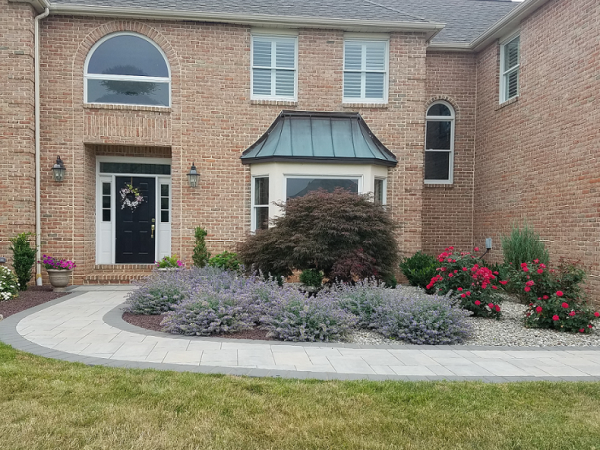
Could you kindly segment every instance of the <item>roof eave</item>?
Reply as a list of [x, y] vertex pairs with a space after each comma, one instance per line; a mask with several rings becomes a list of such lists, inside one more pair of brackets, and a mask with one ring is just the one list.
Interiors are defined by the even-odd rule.
[[49, 8], [50, 4], [47, 0], [9, 0], [9, 2], [14, 3], [26, 3], [31, 5], [37, 13], [41, 13], [46, 9], [44, 8]]
[[523, 20], [533, 13], [551, 0], [526, 0], [516, 7], [489, 29], [469, 44], [474, 51], [479, 51], [483, 49], [493, 42], [506, 36], [517, 30]]
[[313, 28], [344, 29], [348, 31], [371, 32], [422, 32], [426, 34], [426, 38], [430, 39], [443, 29], [444, 24], [431, 22], [422, 23], [418, 22], [406, 22], [348, 19], [290, 16], [259, 15], [201, 12], [142, 8], [126, 7], [108, 7], [96, 6], [51, 4], [50, 8], [51, 14], [60, 14], [111, 17], [116, 17], [159, 20], [180, 20], [210, 22], [231, 23], [262, 27], [296, 28], [300, 27]]
[[470, 43], [466, 42], [432, 42], [427, 46], [427, 50], [440, 51], [466, 52], [472, 52], [473, 50]]
[[273, 155], [275, 156], [261, 157], [241, 157], [241, 162], [245, 165], [251, 164], [268, 163], [280, 162], [293, 163], [308, 163], [312, 162], [317, 163], [346, 164], [363, 164], [379, 165], [391, 167], [395, 167], [397, 165], [397, 161], [392, 161], [375, 158], [345, 157], [320, 157], [308, 156], [304, 157], [300, 156], [283, 156]]

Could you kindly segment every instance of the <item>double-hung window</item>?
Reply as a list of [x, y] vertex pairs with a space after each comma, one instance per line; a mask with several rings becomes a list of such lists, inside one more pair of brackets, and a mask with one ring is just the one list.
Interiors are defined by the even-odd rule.
[[364, 40], [346, 39], [344, 43], [344, 69], [343, 92], [343, 103], [386, 103], [388, 94], [388, 40]]
[[425, 152], [425, 184], [453, 184], [454, 135], [455, 115], [453, 108], [447, 102], [436, 102], [427, 109], [426, 123]]
[[259, 176], [253, 178], [252, 195], [252, 223], [251, 227], [252, 231], [267, 229], [269, 225], [269, 176]]
[[516, 36], [501, 46], [500, 65], [501, 80], [500, 81], [500, 103], [504, 102], [518, 96], [519, 94], [519, 81], [520, 59], [520, 37]]
[[252, 44], [251, 99], [296, 101], [297, 97], [297, 36], [282, 36], [252, 35]]

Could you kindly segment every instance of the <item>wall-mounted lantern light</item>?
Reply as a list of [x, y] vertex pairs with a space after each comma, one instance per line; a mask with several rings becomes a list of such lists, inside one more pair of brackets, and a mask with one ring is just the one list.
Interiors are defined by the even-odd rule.
[[195, 164], [194, 162], [191, 167], [190, 171], [187, 175], [190, 187], [194, 188], [197, 187], [199, 178], [200, 176], [197, 171]]
[[62, 160], [61, 160], [60, 156], [57, 156], [56, 162], [54, 165], [52, 169], [54, 181], [60, 182], [63, 181], [66, 170]]

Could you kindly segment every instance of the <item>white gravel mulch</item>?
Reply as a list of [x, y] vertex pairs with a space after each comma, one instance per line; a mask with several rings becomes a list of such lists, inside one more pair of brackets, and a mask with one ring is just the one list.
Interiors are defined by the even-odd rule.
[[[596, 331], [589, 334], [576, 334], [544, 329], [530, 329], [523, 326], [522, 319], [526, 306], [512, 301], [504, 301], [501, 306], [503, 311], [502, 320], [479, 318], [468, 318], [473, 326], [473, 334], [471, 338], [465, 341], [462, 345], [525, 347], [565, 346], [600, 346], [600, 333]], [[404, 344], [404, 342], [388, 339], [376, 332], [360, 330], [353, 333], [347, 341], [351, 343], [372, 345], [389, 344]]]

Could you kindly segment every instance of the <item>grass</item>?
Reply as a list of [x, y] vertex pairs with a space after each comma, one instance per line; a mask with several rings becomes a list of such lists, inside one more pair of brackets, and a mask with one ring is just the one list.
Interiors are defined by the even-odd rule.
[[457, 382], [330, 382], [248, 378], [143, 370], [129, 370], [89, 366], [47, 359], [20, 352], [0, 343], [0, 448], [8, 450], [19, 449], [245, 449], [592, 449], [600, 449], [600, 383], [551, 383], [547, 382], [496, 384]]

